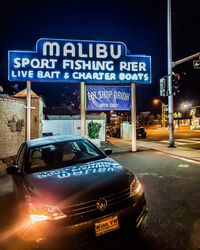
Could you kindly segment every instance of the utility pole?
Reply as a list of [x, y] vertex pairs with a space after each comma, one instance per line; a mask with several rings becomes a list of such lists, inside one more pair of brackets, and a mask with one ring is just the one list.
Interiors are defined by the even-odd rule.
[[168, 111], [169, 129], [169, 147], [175, 147], [174, 136], [174, 122], [173, 115], [174, 111], [173, 104], [173, 100], [172, 81], [172, 33], [171, 14], [171, 0], [167, 0], [167, 34], [168, 60], [168, 89], [169, 93], [168, 98]]
[[80, 98], [81, 96], [80, 100], [81, 116], [81, 136], [84, 137], [86, 136], [86, 106], [85, 99], [86, 101], [85, 92], [86, 92], [85, 89], [85, 82], [81, 82], [80, 85]]
[[171, 11], [171, 0], [167, 0], [167, 44], [168, 64], [168, 72], [167, 76], [168, 82], [167, 81], [168, 96], [168, 113], [169, 133], [169, 147], [177, 147], [175, 146], [174, 135], [174, 119], [173, 115], [174, 111], [173, 102], [173, 94], [172, 77], [173, 71], [172, 73], [172, 68], [178, 65], [194, 58], [198, 56], [200, 57], [200, 52], [190, 56], [182, 59], [175, 62], [172, 61], [172, 30]]
[[174, 120], [173, 115], [174, 111], [173, 102], [172, 75], [172, 68], [176, 66], [192, 59], [199, 56], [200, 58], [200, 52], [199, 52], [188, 57], [182, 59], [175, 62], [172, 61], [172, 31], [171, 12], [171, 0], [167, 0], [167, 37], [168, 65], [168, 76], [167, 74], [168, 80], [168, 113], [169, 133], [169, 147], [175, 147], [174, 136]]
[[136, 85], [135, 83], [131, 83], [131, 122], [132, 126], [131, 124], [132, 130], [131, 128], [132, 138], [132, 152], [136, 152], [137, 151], [136, 138], [137, 137], [136, 132]]
[[27, 141], [31, 139], [31, 81], [27, 81], [27, 102], [26, 106], [27, 110], [26, 123], [26, 139]]

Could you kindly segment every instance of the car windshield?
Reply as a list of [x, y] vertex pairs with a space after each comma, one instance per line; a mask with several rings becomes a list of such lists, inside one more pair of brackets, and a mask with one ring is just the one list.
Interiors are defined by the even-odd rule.
[[28, 162], [26, 168], [26, 172], [34, 172], [46, 170], [56, 169], [61, 167], [70, 166], [74, 165], [78, 163], [84, 163], [89, 162], [94, 160], [98, 160], [106, 157], [101, 151], [88, 141], [84, 139], [74, 140], [61, 142], [51, 143], [50, 144], [37, 146], [29, 149], [28, 154]]

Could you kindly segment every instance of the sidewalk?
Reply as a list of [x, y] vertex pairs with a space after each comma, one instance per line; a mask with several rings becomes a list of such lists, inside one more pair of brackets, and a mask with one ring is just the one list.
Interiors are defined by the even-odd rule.
[[[175, 148], [169, 148], [168, 145], [162, 143], [145, 141], [146, 140], [137, 140], [137, 150], [139, 151], [149, 149], [153, 149], [159, 151], [176, 156], [190, 159], [191, 160], [199, 161], [200, 163], [200, 150], [196, 150], [188, 148], [178, 146]], [[101, 148], [103, 149], [107, 147], [111, 147], [113, 151], [113, 153], [127, 152], [131, 152], [131, 141], [129, 140], [124, 140], [116, 138], [108, 138], [106, 143], [102, 143]]]
[[104, 149], [110, 147], [108, 148], [112, 148], [112, 152], [114, 153], [127, 152], [131, 152], [131, 141], [127, 140], [123, 140], [118, 138], [114, 138], [110, 137], [106, 142], [101, 142], [101, 146], [100, 148], [104, 150]]
[[156, 142], [140, 141], [138, 141], [137, 144], [140, 147], [146, 147], [163, 152], [169, 154], [174, 155], [180, 157], [186, 158], [191, 160], [198, 161], [200, 162], [200, 150], [190, 149], [191, 148], [182, 147], [177, 145], [176, 148], [169, 148], [168, 145]]

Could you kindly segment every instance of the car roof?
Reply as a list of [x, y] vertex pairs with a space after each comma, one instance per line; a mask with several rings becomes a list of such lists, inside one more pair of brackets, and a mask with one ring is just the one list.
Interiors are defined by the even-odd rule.
[[73, 140], [78, 140], [83, 139], [83, 137], [74, 135], [64, 135], [60, 136], [50, 136], [34, 139], [27, 141], [26, 142], [27, 146], [29, 147], [33, 147], [40, 146], [52, 143], [68, 141]]

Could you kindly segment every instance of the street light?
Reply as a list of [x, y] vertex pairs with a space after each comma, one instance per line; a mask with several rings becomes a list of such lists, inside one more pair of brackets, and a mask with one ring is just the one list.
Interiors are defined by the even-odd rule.
[[192, 106], [192, 104], [187, 102], [185, 102], [181, 104], [181, 109], [183, 110], [190, 109]]
[[162, 123], [162, 127], [165, 127], [165, 103], [164, 103], [159, 99], [154, 99], [153, 102], [153, 104], [158, 105], [160, 102], [161, 106], [161, 111]]

